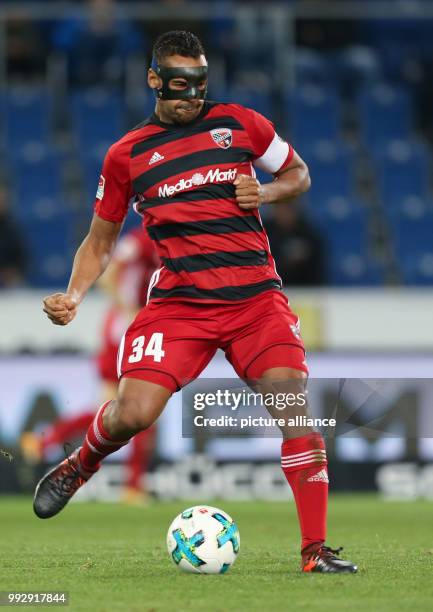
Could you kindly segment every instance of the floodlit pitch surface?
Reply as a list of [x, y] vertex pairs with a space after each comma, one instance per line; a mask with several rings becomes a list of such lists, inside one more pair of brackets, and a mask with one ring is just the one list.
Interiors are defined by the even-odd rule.
[[129, 612], [190, 611], [273, 611], [299, 610], [318, 611], [364, 610], [385, 611], [430, 609], [433, 598], [433, 502], [383, 502], [372, 496], [332, 496], [330, 504], [329, 545], [345, 545], [344, 556], [358, 563], [359, 574], [338, 576], [302, 575], [298, 568], [298, 531], [294, 504], [255, 502], [232, 503], [219, 500], [201, 500], [225, 509], [237, 521], [241, 535], [241, 551], [236, 563], [226, 575], [206, 576], [181, 573], [168, 558], [165, 542], [166, 530], [176, 514], [190, 504], [185, 502], [153, 503], [143, 508], [109, 504], [72, 504], [59, 516], [44, 522], [33, 517], [30, 498], [0, 498], [0, 591], [68, 591], [70, 596], [68, 610], [101, 611], [125, 610]]

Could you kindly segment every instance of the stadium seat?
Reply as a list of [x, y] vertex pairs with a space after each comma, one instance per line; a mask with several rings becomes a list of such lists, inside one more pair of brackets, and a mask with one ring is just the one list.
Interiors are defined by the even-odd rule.
[[333, 197], [324, 201], [323, 205], [320, 209], [316, 209], [313, 214], [316, 224], [321, 228], [329, 243], [333, 252], [337, 256], [351, 252], [363, 255], [367, 250], [367, 217], [365, 209], [361, 204], [353, 200], [340, 197]]
[[330, 270], [330, 284], [336, 286], [357, 286], [361, 287], [368, 286], [378, 286], [384, 284], [385, 278], [383, 267], [371, 258], [353, 253], [349, 253], [331, 261]]
[[9, 162], [13, 179], [15, 205], [12, 211], [26, 239], [30, 261], [28, 280], [33, 286], [44, 287], [64, 286], [70, 271], [71, 251], [71, 237], [74, 219], [65, 201], [62, 183], [60, 160], [56, 153], [39, 142], [28, 142], [16, 157], [12, 157]]
[[51, 122], [52, 100], [45, 90], [39, 88], [17, 87], [10, 90], [1, 96], [0, 105], [4, 119], [4, 139], [3, 143], [7, 148], [9, 153], [13, 156], [21, 153], [22, 149], [29, 145], [37, 143], [47, 146], [52, 139]]
[[155, 96], [149, 91], [144, 91], [139, 93], [135, 93], [127, 102], [126, 121], [125, 130], [127, 131], [133, 128], [137, 125], [142, 122], [153, 113], [155, 106]]
[[72, 127], [77, 141], [78, 151], [78, 158], [81, 165], [85, 195], [89, 202], [94, 200], [104, 157], [109, 147], [125, 133], [126, 118], [124, 105], [120, 95], [101, 88], [95, 88], [76, 92], [71, 99], [72, 121]]
[[368, 147], [375, 146], [393, 139], [407, 140], [410, 136], [412, 127], [412, 110], [410, 97], [407, 91], [403, 89], [398, 89], [385, 84], [380, 84], [373, 87], [367, 84], [365, 89], [358, 97], [358, 106], [360, 126], [362, 137]]
[[334, 141], [325, 140], [317, 142], [312, 146], [299, 151], [301, 155], [308, 165], [312, 182], [310, 191], [308, 197], [314, 209], [321, 209], [323, 203], [333, 196], [338, 196], [346, 198], [350, 198], [354, 190], [353, 166], [354, 162], [352, 151], [342, 144]]
[[87, 153], [103, 143], [107, 147], [120, 138], [124, 133], [124, 105], [120, 95], [101, 88], [94, 88], [76, 92], [71, 99], [72, 128], [78, 142], [80, 156], [86, 157]]
[[72, 226], [70, 218], [66, 215], [60, 215], [49, 220], [33, 220], [31, 224], [22, 224], [22, 228], [30, 254], [30, 267], [28, 275], [28, 279], [33, 286], [42, 287], [58, 287], [66, 286], [70, 272], [72, 257]]
[[233, 87], [222, 90], [214, 87], [209, 93], [209, 98], [224, 103], [233, 103], [240, 104], [248, 108], [252, 108], [258, 112], [266, 116], [270, 116], [272, 113], [272, 102], [271, 97], [268, 92], [260, 91], [253, 89], [248, 89], [241, 87]]
[[28, 145], [17, 158], [10, 160], [10, 163], [18, 202], [17, 213], [23, 218], [34, 215], [34, 204], [41, 199], [46, 199], [57, 200], [57, 207], [62, 205], [60, 194], [62, 193], [61, 175], [61, 171], [59, 159], [55, 153], [41, 145], [34, 143]]
[[401, 261], [401, 273], [403, 282], [408, 285], [433, 287], [433, 249], [420, 254], [410, 255]]
[[429, 211], [433, 211], [433, 202], [427, 197], [421, 197], [416, 194], [405, 195], [396, 197], [395, 199], [389, 199], [384, 202], [383, 212], [384, 212], [386, 218], [392, 223], [396, 218], [405, 217], [410, 220], [422, 219]]
[[426, 209], [420, 214], [416, 216], [411, 216], [403, 212], [401, 214], [391, 217], [389, 221], [394, 243], [399, 253], [403, 254], [418, 253], [422, 253], [433, 249], [433, 213], [430, 209]]
[[314, 85], [307, 85], [294, 92], [286, 92], [284, 96], [284, 104], [286, 109], [287, 121], [286, 127], [291, 139], [300, 150], [317, 141], [326, 140], [334, 141], [340, 139], [341, 117], [339, 99], [335, 91]]
[[372, 47], [360, 46], [355, 45], [344, 49], [336, 54], [332, 58], [333, 76], [338, 86], [348, 93], [356, 92], [361, 87], [371, 86], [379, 82], [382, 77], [382, 68], [379, 54]]
[[295, 79], [297, 86], [304, 86], [309, 84], [316, 85], [326, 85], [331, 78], [332, 69], [332, 65], [327, 56], [322, 53], [310, 48], [304, 47], [296, 47], [293, 58], [295, 74]]
[[310, 216], [314, 217], [317, 223], [325, 227], [329, 224], [337, 223], [343, 223], [360, 222], [363, 224], [366, 218], [366, 209], [363, 203], [356, 199], [337, 195], [327, 197], [323, 197], [320, 201], [320, 205], [314, 205], [317, 203], [309, 201], [307, 207]]
[[378, 174], [381, 194], [384, 202], [403, 200], [409, 196], [416, 195], [422, 198], [428, 191], [428, 154], [421, 144], [397, 140], [391, 142], [384, 148], [382, 153], [376, 153], [375, 158], [378, 168]]
[[402, 274], [405, 283], [410, 284], [433, 285], [433, 270], [431, 264], [433, 260], [433, 207], [422, 201], [416, 201], [412, 199], [402, 205], [389, 216], [389, 222], [391, 237], [395, 252]]
[[360, 286], [376, 285], [383, 282], [383, 270], [371, 256], [369, 250], [367, 213], [364, 205], [358, 201], [350, 198], [332, 197], [322, 201], [320, 207], [315, 209], [309, 204], [307, 208], [315, 223], [321, 230], [327, 246], [327, 257], [331, 284], [345, 286], [355, 285]]

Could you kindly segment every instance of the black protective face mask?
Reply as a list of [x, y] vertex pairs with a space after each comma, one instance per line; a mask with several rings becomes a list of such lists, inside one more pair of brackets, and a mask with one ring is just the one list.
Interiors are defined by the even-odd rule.
[[[207, 91], [208, 66], [194, 67], [170, 67], [159, 66], [153, 59], [151, 67], [163, 81], [163, 86], [158, 89], [154, 89], [155, 95], [157, 99], [168, 100], [180, 100], [205, 99]], [[187, 88], [180, 90], [169, 88], [169, 81], [175, 78], [180, 78], [185, 79], [187, 83]], [[200, 89], [198, 85], [206, 80], [206, 86]]]

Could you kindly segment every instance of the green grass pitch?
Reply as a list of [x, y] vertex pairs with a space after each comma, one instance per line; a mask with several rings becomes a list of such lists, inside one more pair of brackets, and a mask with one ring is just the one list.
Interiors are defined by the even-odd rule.
[[431, 609], [433, 598], [433, 504], [427, 501], [409, 502], [383, 502], [373, 496], [335, 495], [330, 499], [329, 542], [332, 546], [345, 545], [344, 554], [359, 565], [359, 574], [342, 576], [302, 575], [298, 569], [298, 531], [294, 504], [283, 503], [207, 501], [223, 508], [237, 521], [241, 535], [241, 551], [236, 563], [226, 575], [208, 576], [181, 573], [169, 559], [165, 544], [166, 530], [174, 516], [189, 505], [185, 502], [155, 503], [143, 508], [109, 504], [72, 504], [55, 519], [41, 521], [33, 517], [30, 498], [0, 498], [0, 591], [25, 591], [66, 590], [71, 595], [68, 610], [145, 612], [182, 611], [221, 612], [306, 610], [310, 612], [371, 610], [375, 612], [385, 611]]

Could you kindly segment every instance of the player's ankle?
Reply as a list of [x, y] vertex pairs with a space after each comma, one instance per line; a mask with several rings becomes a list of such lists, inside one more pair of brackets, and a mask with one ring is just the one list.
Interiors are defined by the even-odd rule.
[[82, 450], [80, 448], [77, 459], [77, 468], [82, 477], [87, 480], [94, 474], [99, 470], [101, 464], [99, 462], [95, 464], [83, 461], [81, 456]]
[[311, 555], [315, 553], [323, 546], [324, 542], [324, 541], [320, 540], [319, 541], [313, 542], [305, 546], [301, 549], [301, 553], [302, 561], [305, 562]]

